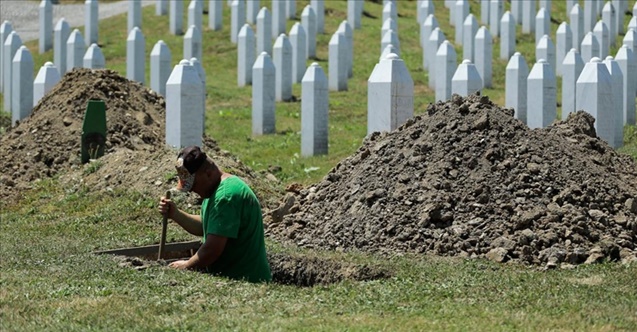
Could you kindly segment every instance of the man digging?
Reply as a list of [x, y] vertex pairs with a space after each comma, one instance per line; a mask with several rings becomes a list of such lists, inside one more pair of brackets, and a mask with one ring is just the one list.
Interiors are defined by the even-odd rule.
[[158, 209], [160, 213], [173, 220], [189, 233], [203, 237], [203, 244], [189, 260], [181, 260], [170, 263], [169, 267], [179, 269], [202, 269], [213, 274], [251, 282], [271, 282], [271, 273], [265, 250], [264, 232], [260, 204], [250, 187], [238, 177], [222, 171], [198, 146], [185, 147], [179, 154], [176, 166], [178, 177], [178, 190], [185, 192], [196, 192], [203, 200], [200, 215], [189, 214], [177, 208], [176, 204], [165, 197], [161, 198]]

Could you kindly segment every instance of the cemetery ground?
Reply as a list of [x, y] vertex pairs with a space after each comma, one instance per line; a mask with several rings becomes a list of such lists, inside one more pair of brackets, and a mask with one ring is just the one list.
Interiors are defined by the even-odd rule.
[[[161, 217], [155, 212], [157, 194], [173, 185], [172, 152], [148, 165], [152, 178], [141, 174], [127, 178], [130, 185], [104, 186], [103, 181], [133, 167], [114, 155], [68, 171], [85, 182], [70, 184], [64, 173], [32, 183], [31, 189], [20, 192], [17, 199], [0, 201], [0, 327], [4, 330], [163, 330], [201, 330], [205, 329], [236, 330], [461, 330], [472, 328], [479, 330], [637, 330], [637, 293], [634, 286], [637, 265], [610, 262], [553, 270], [513, 263], [500, 264], [485, 260], [410, 254], [381, 255], [352, 251], [345, 252], [302, 249], [266, 239], [271, 254], [299, 258], [299, 270], [312, 265], [325, 268], [324, 274], [345, 277], [305, 288], [278, 282], [267, 285], [254, 285], [188, 272], [172, 271], [158, 264], [92, 254], [97, 250], [149, 245], [158, 243]], [[229, 10], [225, 5], [223, 32], [204, 31], [204, 66], [208, 74], [206, 132], [226, 154], [218, 151], [221, 165], [254, 181], [267, 209], [282, 196], [284, 186], [297, 182], [306, 187], [321, 180], [331, 168], [358, 149], [366, 132], [367, 93], [366, 82], [379, 55], [381, 5], [367, 1], [361, 30], [355, 30], [354, 77], [348, 81], [348, 92], [330, 92], [330, 148], [328, 156], [300, 158], [300, 102], [277, 103], [277, 134], [257, 137], [251, 136], [251, 88], [236, 88], [236, 47], [229, 42]], [[427, 73], [422, 70], [414, 1], [399, 1], [401, 52], [415, 82], [415, 114], [424, 115], [434, 93], [426, 87]], [[100, 22], [100, 41], [109, 68], [125, 74], [126, 15]], [[167, 34], [167, 16], [155, 17], [153, 6], [145, 8], [143, 21], [147, 54], [156, 40], [162, 39], [170, 46], [175, 64], [181, 55], [181, 38]], [[346, 1], [331, 1], [326, 4], [326, 34], [318, 36], [318, 61], [327, 73], [327, 44], [331, 33], [346, 16]], [[499, 105], [504, 105], [504, 61], [494, 59], [494, 88], [482, 91]], [[637, 129], [628, 125], [624, 130], [625, 146], [618, 151], [637, 159]], [[518, 35], [518, 49], [534, 64], [533, 36]], [[436, 15], [448, 39], [454, 34], [448, 23], [448, 12], [440, 2], [436, 2]], [[372, 280], [356, 281], [347, 271], [361, 267], [380, 272]], [[168, 229], [168, 242], [194, 240], [172, 223]], [[52, 54], [37, 55], [37, 42], [28, 44], [38, 69]], [[563, 3], [555, 1], [552, 17], [559, 22], [565, 19]], [[478, 2], [471, 2], [471, 12], [479, 13]], [[300, 97], [300, 85], [294, 85], [293, 96]], [[297, 14], [303, 9], [307, 1], [298, 1]], [[233, 155], [253, 170], [242, 168]], [[193, 204], [192, 199], [182, 197], [182, 204]], [[493, 55], [500, 46], [495, 38]], [[5, 114], [1, 126], [8, 127]], [[156, 177], [164, 180], [155, 186]], [[554, 34], [557, 23], [550, 24]]]

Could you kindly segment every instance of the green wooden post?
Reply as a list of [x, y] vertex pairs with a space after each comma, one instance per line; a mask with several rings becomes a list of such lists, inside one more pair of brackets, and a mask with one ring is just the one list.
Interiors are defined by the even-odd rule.
[[82, 128], [81, 147], [81, 162], [85, 163], [89, 161], [89, 159], [96, 159], [104, 155], [105, 144], [106, 140], [106, 126], [105, 103], [101, 100], [89, 100], [87, 106]]

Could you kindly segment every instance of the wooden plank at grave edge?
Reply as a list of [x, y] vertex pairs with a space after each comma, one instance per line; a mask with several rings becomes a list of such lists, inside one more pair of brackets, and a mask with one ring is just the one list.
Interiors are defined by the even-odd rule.
[[[96, 251], [92, 253], [97, 254], [110, 254], [115, 255], [138, 256], [153, 254], [156, 254], [159, 249], [159, 244], [145, 246], [125, 248], [106, 250]], [[183, 251], [193, 249], [198, 249], [201, 244], [201, 240], [195, 240], [191, 241], [179, 242], [165, 244], [165, 252], [178, 251]]]

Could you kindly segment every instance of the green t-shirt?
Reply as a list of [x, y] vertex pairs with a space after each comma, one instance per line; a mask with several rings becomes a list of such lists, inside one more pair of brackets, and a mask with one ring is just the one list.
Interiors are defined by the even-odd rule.
[[207, 267], [207, 272], [235, 279], [244, 279], [251, 282], [271, 281], [271, 273], [265, 250], [264, 233], [261, 209], [258, 200], [253, 192], [246, 183], [236, 176], [231, 176], [221, 181], [213, 197], [204, 199], [201, 212], [204, 234], [204, 242], [207, 235], [211, 234], [228, 238], [225, 248], [217, 261]]

